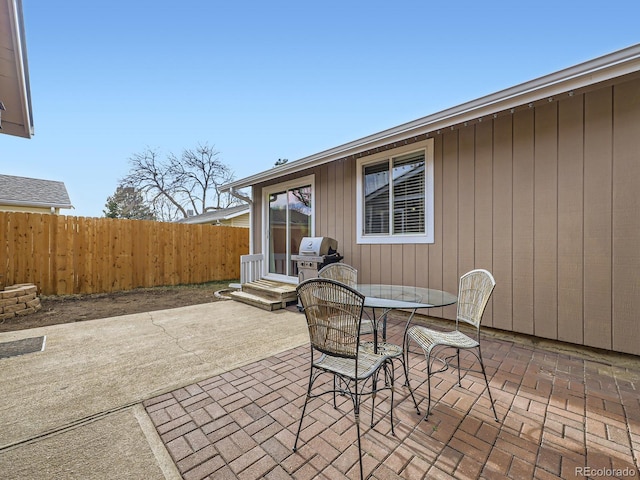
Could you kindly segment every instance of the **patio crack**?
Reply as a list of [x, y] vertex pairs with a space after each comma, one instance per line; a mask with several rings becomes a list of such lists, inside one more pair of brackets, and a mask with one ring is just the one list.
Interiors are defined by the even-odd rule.
[[155, 318], [152, 312], [147, 312], [152, 325], [158, 328], [168, 337], [172, 339], [174, 344], [181, 350], [186, 353], [194, 356], [203, 364], [207, 362], [197, 353], [184, 347], [180, 343], [180, 338], [175, 336], [171, 335], [164, 326], [157, 323]]

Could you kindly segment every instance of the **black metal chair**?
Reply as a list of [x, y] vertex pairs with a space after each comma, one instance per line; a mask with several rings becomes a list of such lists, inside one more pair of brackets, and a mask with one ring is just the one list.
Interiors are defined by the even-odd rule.
[[[336, 393], [348, 395], [352, 401], [356, 426], [359, 457], [360, 477], [363, 478], [362, 453], [360, 435], [360, 407], [363, 396], [372, 396], [371, 428], [373, 427], [376, 394], [382, 390], [390, 390], [391, 406], [390, 410], [392, 435], [394, 434], [393, 417], [394, 372], [393, 363], [388, 356], [364, 352], [360, 347], [360, 329], [365, 297], [354, 289], [340, 282], [330, 279], [312, 278], [298, 285], [297, 290], [307, 321], [311, 346], [311, 362], [308, 388], [293, 449], [295, 453], [302, 426], [304, 416], [309, 400], [329, 393], [333, 394], [334, 408], [337, 408]], [[333, 387], [312, 395], [313, 384], [324, 372], [333, 375]], [[384, 384], [378, 386], [380, 373], [384, 373]]]
[[[408, 367], [408, 341], [413, 340], [423, 349], [427, 367], [428, 403], [427, 411], [424, 418], [428, 417], [431, 412], [431, 376], [447, 370], [453, 357], [457, 357], [458, 386], [461, 386], [461, 370], [474, 371], [470, 368], [461, 368], [460, 359], [460, 350], [468, 350], [474, 354], [480, 365], [480, 372], [484, 378], [495, 420], [499, 421], [489, 386], [480, 346], [480, 325], [483, 314], [489, 299], [495, 286], [495, 280], [491, 273], [482, 269], [475, 269], [460, 277], [455, 330], [446, 332], [435, 330], [422, 326], [413, 326], [407, 330], [405, 340], [407, 344], [405, 349], [406, 361]], [[461, 323], [471, 325], [475, 330], [475, 339], [460, 331]], [[455, 354], [448, 357], [437, 356], [433, 353], [448, 348], [455, 349]], [[436, 361], [441, 362], [441, 368], [433, 370]]]
[[[343, 263], [333, 263], [324, 267], [318, 271], [318, 277], [322, 278], [335, 280], [354, 288], [357, 286], [357, 269], [350, 265]], [[406, 372], [407, 370], [402, 346], [386, 342], [366, 341], [360, 344], [362, 348], [365, 352], [383, 354], [400, 361], [406, 378]], [[364, 315], [368, 318], [362, 318], [360, 326], [360, 336], [369, 334], [374, 335], [379, 335], [375, 309], [372, 309], [371, 315], [364, 309]], [[420, 414], [419, 408], [413, 392], [406, 380], [405, 384], [409, 387], [410, 393], [418, 415]], [[386, 312], [379, 318], [386, 322]]]

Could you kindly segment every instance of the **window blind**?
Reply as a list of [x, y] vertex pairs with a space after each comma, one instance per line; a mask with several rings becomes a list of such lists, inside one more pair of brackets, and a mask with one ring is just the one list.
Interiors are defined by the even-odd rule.
[[393, 181], [393, 234], [425, 233], [425, 161], [424, 154], [420, 152], [393, 159], [392, 175]]
[[418, 152], [386, 160], [382, 162], [364, 166], [363, 172], [364, 180], [364, 215], [363, 230], [365, 235], [395, 235], [425, 233], [425, 159], [424, 152]]
[[365, 203], [364, 234], [389, 234], [389, 164], [386, 160], [384, 163], [369, 165], [364, 168]]

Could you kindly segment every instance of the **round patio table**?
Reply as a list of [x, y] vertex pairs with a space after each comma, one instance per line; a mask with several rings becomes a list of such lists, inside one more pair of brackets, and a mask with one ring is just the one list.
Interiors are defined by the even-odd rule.
[[[365, 296], [364, 306], [373, 309], [374, 315], [374, 328], [376, 327], [378, 318], [383, 320], [382, 341], [386, 342], [386, 316], [389, 311], [396, 309], [408, 310], [411, 312], [407, 322], [407, 327], [418, 309], [427, 308], [435, 308], [451, 305], [457, 302], [457, 296], [447, 292], [435, 289], [421, 287], [398, 285], [372, 284], [359, 284], [354, 288]], [[384, 312], [375, 319], [375, 309], [382, 309]], [[374, 342], [377, 342], [377, 335], [374, 335]]]
[[[405, 385], [409, 387], [415, 406], [419, 413], [418, 406], [408, 381], [408, 374], [406, 360], [406, 333], [415, 314], [418, 309], [443, 307], [457, 303], [457, 296], [444, 291], [421, 287], [398, 285], [372, 284], [358, 284], [354, 288], [365, 296], [364, 306], [373, 309], [373, 325], [374, 329], [372, 342], [363, 342], [360, 347], [367, 352], [387, 355], [392, 358], [400, 359], [405, 377]], [[395, 309], [408, 310], [410, 313], [404, 330], [402, 346], [386, 342], [386, 325], [388, 312]], [[382, 341], [378, 342], [378, 323], [382, 319]], [[382, 313], [376, 317], [376, 309], [382, 309]]]

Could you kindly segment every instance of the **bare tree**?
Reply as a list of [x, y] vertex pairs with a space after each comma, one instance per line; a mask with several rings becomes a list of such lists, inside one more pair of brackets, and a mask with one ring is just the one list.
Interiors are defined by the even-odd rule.
[[145, 151], [132, 155], [129, 160], [131, 167], [129, 174], [121, 180], [122, 184], [134, 187], [143, 193], [159, 220], [170, 221], [189, 216], [190, 211], [197, 215], [207, 210], [225, 208], [237, 204], [238, 200], [228, 194], [221, 194], [218, 189], [222, 185], [234, 179], [233, 171], [219, 159], [219, 152], [205, 143], [193, 149], [185, 149], [179, 157], [171, 153], [163, 160], [156, 151], [148, 147]]

